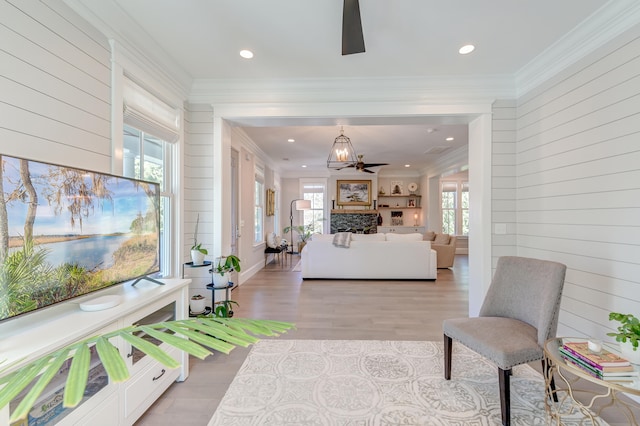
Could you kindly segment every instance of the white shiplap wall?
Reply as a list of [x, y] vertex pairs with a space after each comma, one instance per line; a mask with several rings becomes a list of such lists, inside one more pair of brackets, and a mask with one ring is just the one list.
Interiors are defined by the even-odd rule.
[[31, 159], [107, 172], [111, 172], [110, 104], [110, 53], [106, 39], [62, 3], [55, 1], [0, 1], [0, 153], [25, 157]]
[[517, 254], [516, 237], [516, 137], [516, 100], [497, 100], [492, 107], [492, 229], [492, 267], [495, 268], [498, 257]]
[[518, 100], [517, 116], [517, 191], [518, 255], [561, 261], [568, 266], [560, 316], [558, 335], [596, 336], [611, 341], [605, 334], [617, 325], [608, 321], [608, 313], [615, 310], [640, 315], [640, 24], [631, 30]]
[[[184, 186], [184, 251], [185, 255], [184, 262], [190, 261], [190, 248], [193, 243], [193, 235], [198, 214], [200, 215], [200, 219], [198, 231], [198, 239], [211, 254], [205, 258], [209, 260], [213, 260], [211, 255], [213, 251], [213, 149], [213, 110], [210, 105], [196, 104], [185, 104], [185, 152], [183, 176]], [[207, 268], [187, 268], [184, 274], [194, 278], [190, 287], [190, 295], [198, 293], [210, 300], [211, 294], [205, 287], [210, 281], [210, 276]]]

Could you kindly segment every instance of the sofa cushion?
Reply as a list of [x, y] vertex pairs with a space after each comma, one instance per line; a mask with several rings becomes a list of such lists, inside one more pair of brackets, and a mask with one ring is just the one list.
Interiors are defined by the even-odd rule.
[[424, 240], [427, 241], [434, 241], [436, 234], [434, 231], [426, 231], [424, 235]]
[[433, 244], [438, 245], [448, 245], [450, 241], [450, 235], [448, 234], [436, 234], [434, 241], [433, 239]]
[[422, 234], [418, 233], [401, 234], [393, 233], [386, 233], [385, 236], [387, 241], [423, 241], [423, 237]]
[[351, 236], [352, 241], [385, 241], [386, 239], [385, 234], [383, 233], [367, 234], [359, 234], [353, 233]]
[[334, 235], [332, 234], [314, 234], [311, 236], [311, 240], [314, 241], [324, 241], [333, 242]]

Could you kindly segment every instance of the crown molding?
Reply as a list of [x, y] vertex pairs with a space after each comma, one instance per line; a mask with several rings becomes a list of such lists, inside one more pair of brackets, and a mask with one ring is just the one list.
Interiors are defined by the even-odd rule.
[[515, 75], [516, 98], [519, 98], [613, 39], [639, 23], [640, 19], [640, 3], [636, 0], [610, 0], [588, 18], [561, 38], [522, 68]]
[[[69, 7], [98, 30], [108, 39], [112, 49], [112, 60], [124, 62], [125, 69], [137, 79], [145, 82], [146, 85], [157, 91], [169, 92], [174, 104], [179, 99], [181, 104], [188, 96], [192, 83], [192, 77], [161, 49], [155, 41], [144, 32], [140, 30], [139, 25], [126, 14], [116, 2], [107, 1], [63, 0]], [[118, 22], [122, 24], [115, 28], [106, 22]], [[122, 32], [120, 28], [126, 28], [126, 34]], [[108, 17], [106, 21], [99, 16]], [[137, 47], [144, 46], [144, 51]], [[117, 45], [117, 50], [113, 50]]]
[[494, 75], [482, 77], [469, 77], [367, 78], [295, 79], [198, 79], [194, 80], [189, 98], [190, 103], [207, 103], [213, 105], [255, 103], [268, 104], [326, 102], [365, 102], [376, 101], [399, 102], [413, 101], [427, 103], [467, 103], [472, 100], [476, 103], [486, 103], [498, 98], [513, 98], [516, 92], [513, 77], [504, 75]]

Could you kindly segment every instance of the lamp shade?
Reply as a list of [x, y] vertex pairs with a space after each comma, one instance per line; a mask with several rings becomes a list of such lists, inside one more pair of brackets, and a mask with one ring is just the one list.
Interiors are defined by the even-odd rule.
[[301, 200], [295, 200], [295, 209], [298, 210], [310, 210], [311, 208], [311, 201], [309, 200], [303, 200], [299, 199]]
[[340, 135], [335, 139], [327, 161], [327, 167], [331, 169], [340, 169], [357, 163], [357, 156], [349, 138], [345, 136], [342, 128]]

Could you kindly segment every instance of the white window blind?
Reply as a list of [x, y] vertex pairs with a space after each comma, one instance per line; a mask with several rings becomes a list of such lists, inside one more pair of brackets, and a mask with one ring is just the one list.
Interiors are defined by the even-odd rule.
[[129, 125], [168, 142], [176, 142], [179, 138], [180, 123], [179, 122], [179, 112], [126, 77], [124, 80], [123, 95], [124, 104], [123, 108], [124, 122]]

